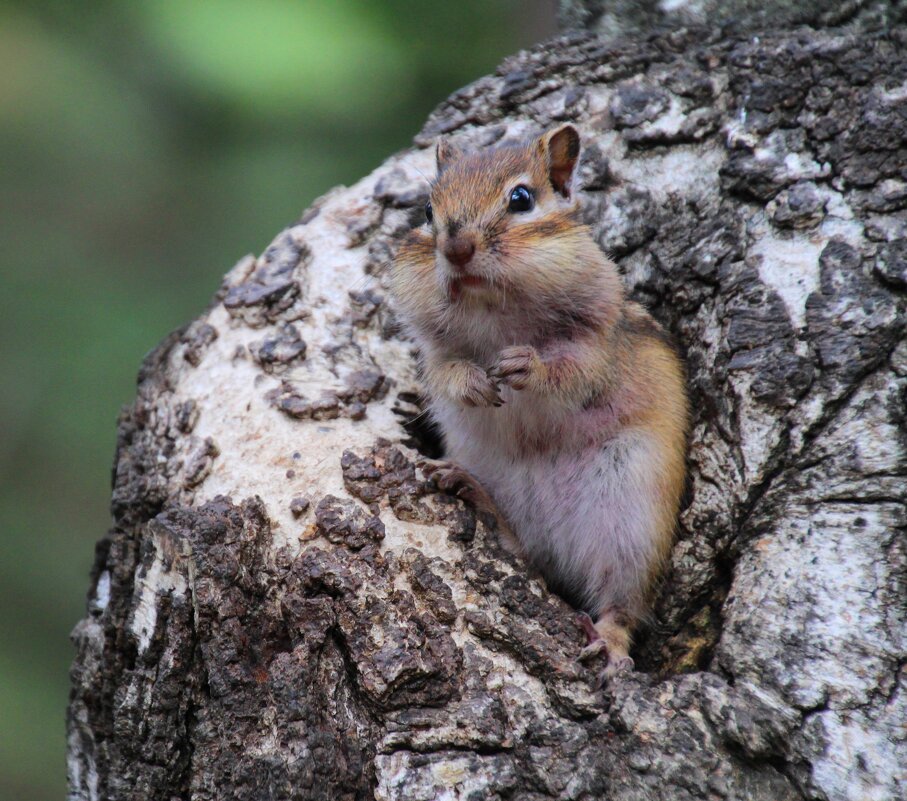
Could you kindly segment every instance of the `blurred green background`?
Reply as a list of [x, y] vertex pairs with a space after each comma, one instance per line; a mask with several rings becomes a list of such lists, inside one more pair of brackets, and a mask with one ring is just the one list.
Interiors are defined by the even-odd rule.
[[65, 2], [0, 2], [0, 469], [0, 799], [61, 799], [65, 796], [64, 723], [72, 626], [82, 616], [94, 543], [109, 526], [108, 499], [117, 410], [131, 400], [139, 361], [164, 335], [202, 310], [227, 270], [247, 252], [259, 252], [316, 197], [337, 183], [351, 183], [408, 143], [430, 110], [453, 90], [491, 71], [502, 57], [554, 33], [555, 2], [408, 1], [176, 0]]

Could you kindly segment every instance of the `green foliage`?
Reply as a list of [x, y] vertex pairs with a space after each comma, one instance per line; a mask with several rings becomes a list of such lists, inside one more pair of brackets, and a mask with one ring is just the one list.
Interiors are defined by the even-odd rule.
[[[411, 91], [413, 83], [409, 60], [380, 19], [352, 13], [343, 5], [321, 2], [293, 3], [282, 0], [260, 0], [255, 3], [231, 0], [213, 3], [202, 0], [167, 0], [144, 8], [151, 40], [157, 51], [172, 59], [187, 87], [201, 94], [209, 93], [225, 104], [250, 112], [290, 118], [304, 105], [311, 114], [328, 115], [345, 122], [391, 111], [382, 105], [382, 100], [399, 101]], [[394, 94], [385, 93], [388, 86], [395, 86]]]
[[492, 70], [501, 57], [546, 35], [553, 28], [553, 3], [420, 1], [174, 0], [68, 2], [47, 0], [0, 5], [0, 369], [0, 701], [0, 798], [58, 799], [64, 795], [64, 718], [71, 651], [66, 634], [82, 615], [94, 543], [110, 524], [107, 508], [117, 409], [132, 398], [138, 361], [168, 332], [204, 308], [224, 272], [244, 253], [260, 251], [277, 231], [332, 185], [352, 182], [409, 141], [426, 115], [448, 92]]

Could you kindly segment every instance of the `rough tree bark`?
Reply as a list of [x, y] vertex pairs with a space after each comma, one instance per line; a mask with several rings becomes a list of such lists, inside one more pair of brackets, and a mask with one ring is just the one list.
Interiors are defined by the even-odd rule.
[[[68, 729], [71, 799], [204, 799], [892, 799], [905, 797], [905, 525], [907, 350], [907, 30], [801, 29], [747, 35], [696, 27], [618, 40], [575, 32], [506, 60], [496, 72], [455, 94], [432, 114], [411, 150], [396, 155], [358, 183], [325, 195], [258, 258], [246, 257], [230, 272], [208, 311], [155, 349], [141, 369], [137, 399], [121, 418], [113, 494], [114, 527], [98, 546], [87, 615], [77, 626]], [[497, 547], [493, 535], [462, 500], [436, 492], [413, 464], [420, 451], [436, 456], [440, 444], [420, 415], [412, 348], [397, 333], [386, 293], [387, 261], [401, 233], [421, 220], [435, 137], [444, 132], [479, 147], [563, 120], [575, 121], [587, 142], [581, 169], [586, 219], [620, 266], [628, 286], [674, 333], [687, 360], [695, 417], [689, 457], [691, 481], [670, 568], [634, 653], [639, 670], [597, 690], [594, 671], [575, 662], [584, 640], [571, 609]]]

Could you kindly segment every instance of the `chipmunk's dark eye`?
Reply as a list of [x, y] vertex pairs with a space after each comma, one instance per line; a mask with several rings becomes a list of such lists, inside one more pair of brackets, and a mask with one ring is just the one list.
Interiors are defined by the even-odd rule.
[[432, 206], [430, 202], [426, 203], [424, 210], [427, 222], [430, 224], [433, 222], [433, 211]]
[[513, 189], [510, 195], [508, 210], [511, 212], [526, 212], [531, 210], [534, 205], [534, 196], [531, 190], [525, 186], [519, 185]]

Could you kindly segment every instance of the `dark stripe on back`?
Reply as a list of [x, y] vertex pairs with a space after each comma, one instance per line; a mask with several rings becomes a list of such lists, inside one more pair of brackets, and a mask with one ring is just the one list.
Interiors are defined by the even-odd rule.
[[650, 339], [654, 339], [674, 351], [677, 350], [673, 337], [653, 318], [647, 314], [635, 314], [631, 315], [623, 314], [617, 324], [617, 333], [633, 337], [640, 337]]

